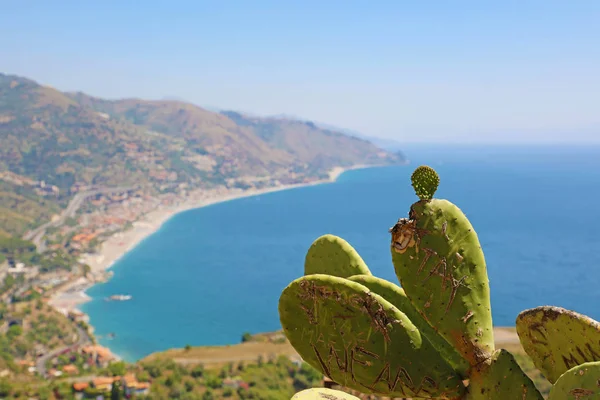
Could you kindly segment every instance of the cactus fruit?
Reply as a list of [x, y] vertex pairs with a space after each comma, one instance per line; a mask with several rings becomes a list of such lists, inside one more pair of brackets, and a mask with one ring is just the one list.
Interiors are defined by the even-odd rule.
[[320, 370], [337, 383], [365, 393], [375, 393], [393, 397], [432, 398], [457, 399], [465, 391], [461, 379], [430, 343], [422, 337], [419, 331], [405, 315], [390, 303], [364, 286], [343, 278], [319, 274], [313, 274], [297, 279], [284, 289], [280, 299], [279, 308], [280, 319], [286, 335], [292, 345], [307, 363]]
[[[485, 260], [477, 235], [467, 218], [458, 207], [445, 199], [419, 200], [410, 207], [409, 219], [400, 219], [390, 231], [392, 235], [391, 251], [396, 273], [404, 290], [414, 305], [429, 323], [474, 366], [491, 357], [494, 350], [494, 345], [489, 286]], [[413, 185], [418, 188], [429, 186], [430, 173], [413, 174]], [[424, 182], [419, 181], [422, 177], [426, 177]]]
[[279, 315], [284, 332], [291, 344], [305, 361], [339, 384], [364, 393], [415, 399], [492, 400], [541, 400], [541, 395], [508, 352], [494, 350], [489, 287], [485, 261], [477, 235], [465, 215], [449, 201], [432, 198], [440, 181], [434, 170], [428, 167], [420, 167], [412, 174], [412, 183], [420, 200], [411, 206], [409, 219], [401, 219], [391, 230], [391, 251], [394, 268], [403, 288], [373, 276], [360, 256], [344, 239], [327, 234], [314, 241], [306, 256], [304, 276], [293, 281], [284, 289], [279, 300]]
[[419, 166], [413, 173], [411, 177], [412, 185], [418, 197], [422, 200], [428, 200], [432, 199], [438, 187], [440, 181], [438, 175], [435, 170], [430, 167], [426, 166]]
[[543, 398], [529, 377], [522, 371], [512, 355], [507, 351], [502, 349], [495, 352], [490, 360], [487, 360], [483, 365], [478, 368], [474, 369], [470, 377], [468, 400], [488, 400], [492, 399], [519, 400], [543, 400]]
[[341, 391], [325, 388], [314, 388], [310, 389], [306, 389], [302, 391], [295, 394], [292, 398], [292, 400], [359, 400], [359, 398]]
[[305, 258], [305, 275], [316, 274], [326, 274], [345, 278], [354, 275], [371, 275], [371, 272], [361, 257], [356, 251], [348, 242], [341, 238], [330, 234], [326, 234], [316, 239], [312, 244]]
[[374, 276], [360, 275], [356, 275], [347, 279], [361, 284], [373, 292], [381, 296], [405, 314], [421, 332], [450, 364], [457, 372], [461, 377], [465, 377], [469, 368], [468, 362], [442, 337], [438, 334], [432, 326], [427, 323], [415, 308], [406, 295], [403, 289], [393, 283]]
[[570, 369], [560, 376], [551, 390], [549, 396], [548, 400], [595, 400], [600, 399], [600, 362], [587, 362]]
[[587, 362], [600, 361], [600, 324], [594, 320], [584, 315], [558, 307], [545, 306], [522, 311], [517, 318], [516, 325], [521, 344], [536, 366], [546, 377], [552, 383], [556, 382], [566, 371], [576, 366]]

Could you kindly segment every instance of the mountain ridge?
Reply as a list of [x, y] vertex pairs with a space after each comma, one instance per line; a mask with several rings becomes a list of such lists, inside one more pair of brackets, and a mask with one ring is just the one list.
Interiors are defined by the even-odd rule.
[[[382, 149], [367, 141], [305, 121], [246, 116], [236, 112], [214, 112], [181, 100], [146, 100], [135, 97], [109, 100], [88, 95], [82, 92], [63, 92], [28, 78], [0, 73], [0, 181], [8, 192], [15, 190], [14, 183], [32, 180], [41, 187], [27, 193], [27, 199], [41, 203], [35, 193], [42, 193], [45, 200], [64, 206], [77, 188], [131, 185], [145, 187], [149, 195], [195, 188], [240, 185], [251, 188], [273, 181], [297, 183], [324, 178], [333, 167], [348, 167], [359, 164], [384, 165], [404, 163], [404, 157]], [[0, 192], [0, 216], [15, 212], [15, 208], [3, 201]], [[47, 214], [33, 212], [31, 216]]]

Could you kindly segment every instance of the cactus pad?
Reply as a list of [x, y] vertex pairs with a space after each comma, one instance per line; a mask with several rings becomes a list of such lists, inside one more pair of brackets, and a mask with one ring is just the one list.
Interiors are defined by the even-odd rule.
[[516, 323], [517, 330], [522, 346], [533, 361], [535, 365], [546, 377], [552, 383], [556, 382], [559, 377], [571, 368], [587, 362], [600, 361], [600, 324], [594, 320], [584, 315], [558, 307], [545, 306], [523, 311], [518, 317]]
[[468, 362], [442, 337], [427, 322], [415, 308], [406, 295], [403, 289], [393, 283], [374, 276], [356, 275], [347, 279], [363, 285], [373, 292], [379, 295], [388, 301], [406, 315], [419, 330], [431, 343], [449, 363], [462, 377], [466, 377], [466, 373], [470, 366]]
[[472, 400], [543, 400], [543, 398], [531, 380], [521, 369], [513, 357], [508, 351], [502, 349], [495, 352], [491, 359], [474, 368], [470, 377], [469, 388], [469, 393], [465, 399]]
[[600, 362], [589, 362], [577, 366], [569, 370], [559, 377], [555, 384], [551, 389], [548, 400], [596, 400], [600, 399]]
[[434, 169], [428, 166], [419, 166], [413, 173], [411, 177], [412, 185], [418, 197], [422, 200], [428, 200], [432, 199], [438, 187], [440, 180], [438, 175]]
[[361, 257], [349, 243], [343, 239], [334, 235], [328, 234], [320, 237], [314, 241], [309, 249], [305, 258], [305, 275], [316, 274], [324, 274], [341, 277], [347, 277], [360, 274], [367, 275], [371, 275], [371, 272]]
[[391, 243], [392, 260], [399, 280], [408, 297], [425, 319], [473, 365], [478, 364], [491, 356], [494, 349], [489, 284], [484, 256], [477, 235], [468, 219], [459, 208], [447, 200], [434, 199], [426, 202], [421, 201], [414, 203], [411, 207], [408, 219], [402, 219], [390, 230], [392, 238]]
[[301, 391], [294, 395], [291, 400], [359, 400], [359, 398], [341, 391], [325, 388], [313, 388]]
[[279, 314], [284, 333], [292, 345], [305, 361], [339, 384], [366, 393], [374, 393], [392, 397], [432, 398], [449, 399], [460, 398], [465, 390], [460, 378], [429, 342], [423, 339], [419, 331], [407, 316], [383, 298], [362, 285], [343, 278], [319, 274], [312, 274], [297, 279], [284, 289], [279, 302]]

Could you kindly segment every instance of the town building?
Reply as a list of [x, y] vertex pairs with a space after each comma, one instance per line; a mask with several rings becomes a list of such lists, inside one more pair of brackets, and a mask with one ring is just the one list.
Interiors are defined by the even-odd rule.
[[88, 363], [91, 365], [95, 365], [102, 368], [106, 368], [111, 361], [115, 360], [115, 358], [108, 348], [103, 347], [98, 345], [89, 345], [91, 346], [86, 346], [81, 349], [82, 354], [86, 355], [88, 358]]

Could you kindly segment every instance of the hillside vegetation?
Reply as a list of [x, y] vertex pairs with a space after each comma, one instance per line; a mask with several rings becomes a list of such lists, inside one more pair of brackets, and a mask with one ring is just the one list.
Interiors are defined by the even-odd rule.
[[0, 235], [15, 234], [19, 235], [55, 215], [77, 191], [92, 187], [136, 186], [145, 188], [151, 194], [174, 192], [183, 187], [192, 188], [239, 185], [250, 187], [268, 179], [302, 181], [325, 177], [328, 170], [334, 167], [361, 164], [392, 164], [404, 162], [402, 155], [385, 152], [367, 141], [318, 127], [314, 123], [287, 119], [249, 117], [233, 112], [215, 113], [181, 101], [152, 101], [137, 99], [109, 100], [92, 97], [82, 93], [65, 93], [22, 77], [0, 74]]
[[7, 237], [13, 234], [21, 235], [29, 228], [42, 222], [50, 220], [52, 216], [59, 212], [61, 206], [59, 201], [55, 198], [47, 198], [37, 195], [31, 188], [17, 185], [0, 179], [0, 238]]

